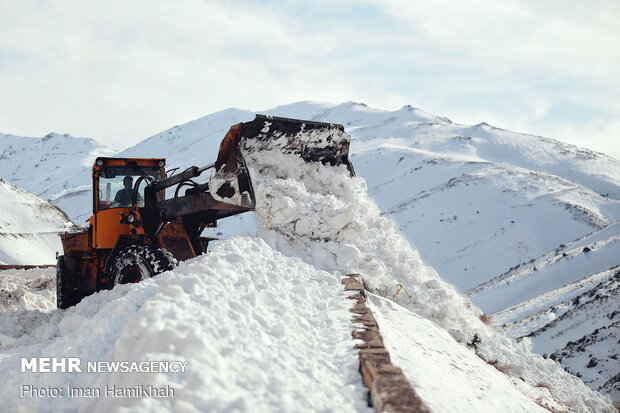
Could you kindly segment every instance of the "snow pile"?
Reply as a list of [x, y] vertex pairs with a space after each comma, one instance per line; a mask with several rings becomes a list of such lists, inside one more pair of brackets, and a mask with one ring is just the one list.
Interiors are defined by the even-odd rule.
[[7, 311], [14, 311], [23, 310], [32, 311], [36, 310], [49, 311], [56, 308], [54, 291], [55, 285], [55, 268], [46, 268], [38, 271], [32, 271], [12, 269], [2, 271], [0, 278], [0, 313]]
[[248, 152], [244, 154], [252, 172], [252, 178], [256, 189], [258, 234], [276, 249], [292, 256], [299, 256], [319, 269], [348, 273], [357, 272], [362, 273], [367, 289], [381, 296], [390, 298], [444, 328], [458, 341], [470, 345], [482, 359], [517, 378], [521, 378], [532, 388], [544, 383], [550, 390], [555, 400], [576, 411], [612, 411], [608, 402], [599, 394], [589, 389], [578, 379], [566, 373], [554, 362], [532, 354], [525, 343], [519, 343], [507, 338], [498, 329], [481, 322], [481, 312], [451, 286], [441, 280], [433, 269], [424, 265], [418, 254], [397, 230], [393, 223], [382, 217], [378, 208], [367, 196], [365, 182], [359, 178], [350, 179], [345, 166], [334, 168], [303, 163], [302, 159], [285, 156], [277, 152]]
[[[211, 253], [183, 263], [175, 270], [137, 284], [124, 285], [89, 296], [75, 307], [64, 311], [41, 312], [20, 310], [0, 313], [0, 331], [11, 335], [12, 343], [1, 348], [0, 373], [5, 379], [0, 394], [4, 410], [61, 411], [72, 410], [94, 412], [118, 411], [123, 408], [133, 412], [170, 411], [372, 411], [366, 406], [365, 391], [358, 370], [359, 363], [351, 336], [350, 305], [338, 276], [318, 270], [296, 258], [289, 258], [272, 249], [260, 239], [239, 237], [216, 244]], [[63, 373], [47, 374], [19, 373], [20, 357], [79, 357], [83, 363], [92, 360], [141, 361], [176, 361], [188, 363], [185, 373]], [[125, 388], [141, 385], [168, 386], [174, 390], [174, 397], [166, 398], [101, 397], [97, 398], [20, 398], [18, 392], [24, 382], [36, 386], [101, 388], [102, 395], [108, 385]], [[26, 316], [30, 317], [27, 333], [14, 327], [23, 324]]]
[[56, 309], [55, 282], [55, 269], [51, 268], [31, 270], [5, 270], [0, 273], [0, 349], [9, 348], [15, 345], [17, 337], [23, 336], [37, 326], [41, 318], [47, 318], [49, 312]]

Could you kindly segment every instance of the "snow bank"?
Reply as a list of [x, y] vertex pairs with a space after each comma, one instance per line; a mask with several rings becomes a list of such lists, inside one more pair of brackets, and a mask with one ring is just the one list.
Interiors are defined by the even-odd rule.
[[50, 312], [56, 308], [55, 285], [55, 268], [24, 270], [5, 270], [0, 273], [0, 351], [15, 345], [17, 337], [23, 337], [40, 324], [41, 320], [48, 320]]
[[50, 264], [55, 263], [55, 253], [62, 250], [62, 245], [58, 233], [75, 229], [74, 225], [61, 210], [33, 194], [0, 178], [0, 209], [2, 213], [0, 217], [0, 260], [10, 264]]
[[30, 311], [37, 310], [48, 312], [56, 308], [55, 295], [55, 268], [44, 268], [46, 269], [24, 270], [15, 269], [3, 270], [0, 274], [0, 314], [7, 311], [12, 311], [25, 310]]
[[256, 190], [258, 235], [274, 248], [292, 256], [299, 256], [317, 268], [328, 271], [361, 272], [368, 290], [384, 297], [390, 298], [446, 329], [456, 341], [470, 344], [481, 358], [529, 384], [528, 389], [542, 385], [549, 386], [554, 399], [575, 411], [614, 411], [608, 401], [602, 396], [586, 387], [579, 379], [564, 372], [558, 364], [531, 353], [525, 343], [518, 343], [505, 337], [499, 330], [482, 322], [480, 310], [448, 284], [442, 281], [433, 269], [424, 265], [418, 254], [397, 230], [392, 222], [384, 218], [375, 204], [367, 195], [365, 181], [360, 178], [351, 179], [344, 165], [335, 168], [306, 164], [300, 159], [274, 152], [244, 152]]
[[[121, 407], [133, 412], [170, 411], [198, 412], [211, 411], [368, 411], [351, 332], [349, 300], [344, 299], [345, 293], [337, 275], [316, 269], [296, 258], [289, 258], [270, 248], [261, 240], [248, 237], [240, 237], [217, 244], [211, 253], [183, 263], [176, 269], [135, 285], [125, 285], [88, 297], [75, 307], [64, 311], [32, 312], [29, 333], [13, 331], [12, 344], [3, 347], [0, 356], [0, 373], [5, 379], [0, 395], [4, 409], [48, 411], [71, 410], [94, 412], [118, 411]], [[184, 374], [164, 373], [89, 373], [19, 374], [19, 358], [36, 356], [79, 357], [84, 364], [89, 360], [139, 361], [144, 360], [188, 361], [187, 370]], [[174, 398], [135, 398], [51, 399], [21, 398], [16, 394], [23, 383], [45, 386], [134, 387], [138, 385], [169, 386], [174, 390]], [[19, 324], [25, 313], [18, 311], [0, 313], [0, 328]]]

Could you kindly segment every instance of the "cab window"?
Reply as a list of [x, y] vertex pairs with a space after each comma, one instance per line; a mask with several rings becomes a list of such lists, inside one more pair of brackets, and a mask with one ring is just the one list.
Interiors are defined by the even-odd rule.
[[[161, 180], [161, 169], [154, 167], [122, 166], [111, 166], [100, 171], [98, 181], [99, 196], [98, 201], [98, 210], [104, 209], [130, 207], [131, 205], [134, 188], [140, 177], [147, 176], [157, 180]], [[137, 204], [140, 208], [144, 206], [144, 189], [150, 180], [145, 179], [140, 182], [137, 197]]]

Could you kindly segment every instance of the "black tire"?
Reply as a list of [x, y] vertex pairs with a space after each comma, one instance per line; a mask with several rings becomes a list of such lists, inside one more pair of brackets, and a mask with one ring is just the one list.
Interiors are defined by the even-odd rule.
[[113, 288], [116, 284], [135, 283], [151, 277], [162, 272], [173, 269], [177, 265], [177, 261], [168, 250], [150, 245], [131, 245], [119, 251], [109, 258], [107, 269], [109, 288]]
[[62, 309], [66, 309], [75, 305], [80, 302], [83, 296], [71, 288], [70, 287], [67, 282], [67, 267], [65, 263], [65, 256], [59, 256], [57, 261], [56, 272], [56, 282], [57, 308]]

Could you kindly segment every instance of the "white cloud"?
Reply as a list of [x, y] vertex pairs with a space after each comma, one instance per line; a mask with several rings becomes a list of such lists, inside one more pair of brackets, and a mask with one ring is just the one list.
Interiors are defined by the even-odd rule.
[[4, 100], [0, 117], [3, 127], [27, 134], [41, 135], [52, 129], [64, 128], [72, 133], [110, 139], [120, 147], [128, 138], [141, 139], [147, 130], [154, 133], [161, 129], [226, 107], [263, 108], [297, 99], [320, 98], [331, 100], [345, 99], [354, 93], [343, 73], [324, 67], [319, 56], [333, 49], [326, 34], [309, 37], [295, 29], [294, 25], [270, 11], [257, 8], [239, 9], [232, 4], [194, 1], [177, 2], [155, 1], [116, 1], [84, 6], [79, 2], [48, 3], [49, 9], [41, 9], [34, 3], [23, 2], [4, 11], [6, 19], [14, 23], [3, 26], [0, 49], [3, 56], [19, 55], [24, 58], [5, 61], [0, 72], [0, 83], [10, 101]]
[[[440, 0], [433, 2], [394, 0], [287, 2], [241, 2], [140, 0], [95, 2], [22, 0], [0, 4], [0, 131], [39, 136], [51, 130], [96, 138], [121, 148], [171, 126], [229, 107], [258, 110], [299, 100], [344, 101], [355, 100], [389, 110], [408, 104], [460, 121], [498, 121], [498, 126], [544, 134], [546, 130], [560, 130], [560, 120], [549, 118], [561, 102], [576, 102], [595, 114], [582, 125], [620, 117], [620, 55], [620, 10], [617, 2], [538, 2], [477, 0], [470, 2]], [[600, 134], [615, 130], [601, 127], [589, 130]], [[557, 129], [534, 130], [547, 122]]]
[[[387, 0], [379, 3], [385, 4], [389, 13], [396, 19], [409, 26], [413, 40], [419, 40], [440, 49], [466, 54], [469, 62], [477, 65], [481, 63], [492, 64], [496, 70], [512, 70], [549, 71], [560, 74], [595, 77], [616, 75], [620, 74], [620, 69], [616, 63], [620, 57], [620, 48], [615, 47], [620, 41], [620, 3], [613, 1], [576, 2], [552, 0], [543, 2], [510, 0], [503, 1], [475, 0], [464, 2], [441, 0], [430, 2], [403, 0]], [[607, 79], [612, 82], [620, 79]]]

